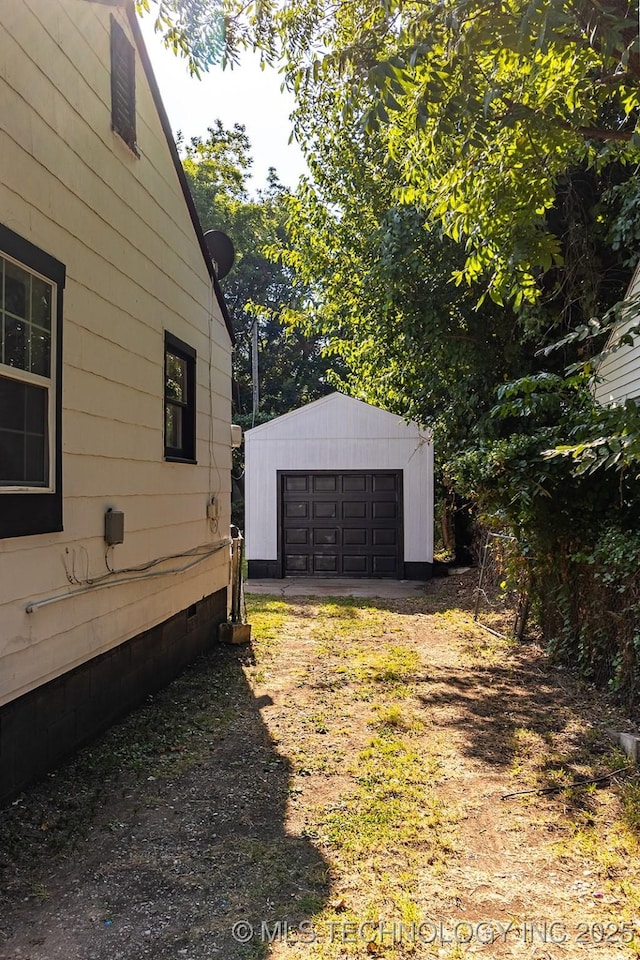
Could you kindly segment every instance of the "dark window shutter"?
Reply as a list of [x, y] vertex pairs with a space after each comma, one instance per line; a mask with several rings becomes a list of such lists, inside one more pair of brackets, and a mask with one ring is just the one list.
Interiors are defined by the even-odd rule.
[[111, 84], [112, 106], [112, 128], [124, 141], [135, 154], [139, 156], [136, 140], [135, 68], [135, 51], [117, 20], [112, 15], [111, 20]]

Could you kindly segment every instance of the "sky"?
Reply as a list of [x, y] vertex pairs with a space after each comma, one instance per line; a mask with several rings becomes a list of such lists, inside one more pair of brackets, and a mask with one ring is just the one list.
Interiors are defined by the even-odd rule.
[[292, 94], [280, 90], [281, 78], [275, 69], [260, 69], [258, 56], [250, 53], [243, 55], [241, 65], [233, 70], [213, 67], [199, 79], [190, 77], [186, 62], [165, 49], [159, 36], [153, 32], [153, 18], [145, 15], [141, 20], [142, 31], [162, 97], [174, 134], [181, 130], [187, 140], [194, 136], [206, 136], [207, 129], [218, 118], [229, 129], [236, 123], [244, 124], [252, 146], [253, 166], [252, 189], [257, 190], [265, 185], [269, 166], [275, 167], [281, 182], [293, 190], [306, 167], [302, 154], [296, 143], [288, 143], [292, 127], [289, 117], [294, 105]]

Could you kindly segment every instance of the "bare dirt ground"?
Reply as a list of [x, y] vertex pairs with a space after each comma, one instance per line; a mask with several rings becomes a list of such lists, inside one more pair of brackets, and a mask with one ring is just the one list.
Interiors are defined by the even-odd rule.
[[[251, 611], [255, 640], [252, 649], [218, 649], [93, 746], [3, 810], [0, 826], [0, 960], [241, 960], [266, 957], [443, 956], [638, 958], [640, 954], [640, 786], [636, 772], [612, 746], [605, 729], [632, 729], [632, 724], [607, 698], [550, 663], [534, 642], [514, 645], [495, 638], [470, 622], [470, 576], [431, 582], [424, 596], [401, 600], [253, 598]], [[572, 782], [603, 777], [597, 784], [571, 787]]]

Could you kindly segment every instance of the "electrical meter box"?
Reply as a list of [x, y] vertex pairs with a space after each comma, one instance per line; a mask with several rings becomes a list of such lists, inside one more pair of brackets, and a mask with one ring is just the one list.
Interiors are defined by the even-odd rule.
[[123, 511], [110, 509], [105, 512], [105, 532], [104, 539], [108, 545], [120, 544], [124, 542], [124, 515]]

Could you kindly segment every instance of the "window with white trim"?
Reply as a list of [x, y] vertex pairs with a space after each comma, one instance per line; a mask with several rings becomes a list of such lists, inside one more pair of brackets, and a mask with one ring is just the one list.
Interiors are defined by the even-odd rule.
[[8, 229], [0, 226], [0, 538], [61, 529], [60, 398], [61, 355], [60, 346], [61, 299], [65, 272], [62, 264]]
[[53, 465], [49, 453], [49, 438], [53, 431], [50, 421], [52, 378], [51, 362], [52, 342], [55, 336], [55, 286], [7, 257], [0, 256], [0, 486], [7, 488], [52, 488]]

